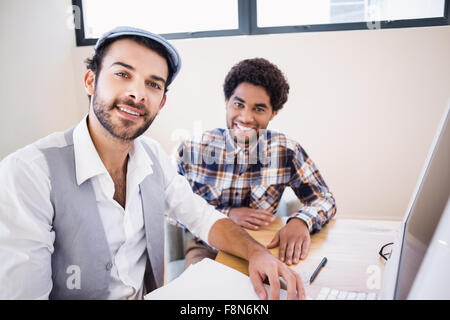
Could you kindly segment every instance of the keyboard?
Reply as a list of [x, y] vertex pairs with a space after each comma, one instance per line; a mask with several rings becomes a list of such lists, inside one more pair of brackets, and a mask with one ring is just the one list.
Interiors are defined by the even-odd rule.
[[347, 291], [329, 288], [327, 287], [323, 287], [316, 298], [316, 300], [376, 300], [377, 296], [375, 292], [359, 292]]

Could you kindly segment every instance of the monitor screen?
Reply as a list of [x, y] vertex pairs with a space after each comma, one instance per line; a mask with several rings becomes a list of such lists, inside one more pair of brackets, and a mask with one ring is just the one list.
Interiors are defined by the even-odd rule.
[[435, 230], [443, 212], [450, 194], [450, 141], [449, 106], [446, 110], [431, 150], [428, 156], [420, 181], [412, 200], [404, 228], [402, 246], [398, 268], [398, 273], [394, 296], [394, 299], [406, 299], [419, 269]]

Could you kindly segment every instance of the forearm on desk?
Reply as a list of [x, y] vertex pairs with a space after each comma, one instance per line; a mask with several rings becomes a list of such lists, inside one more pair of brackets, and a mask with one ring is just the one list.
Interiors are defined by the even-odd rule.
[[267, 250], [255, 240], [242, 228], [229, 219], [219, 219], [212, 227], [209, 233], [208, 240], [209, 243], [216, 248], [244, 259], [248, 261], [250, 256], [254, 251]]

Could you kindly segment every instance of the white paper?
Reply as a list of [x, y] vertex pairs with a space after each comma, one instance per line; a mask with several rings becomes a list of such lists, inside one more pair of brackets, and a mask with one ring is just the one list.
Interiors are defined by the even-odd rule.
[[[229, 299], [238, 300], [260, 300], [255, 292], [249, 277], [236, 270], [210, 259], [206, 258], [201, 261], [189, 267], [177, 278], [166, 285], [147, 294], [143, 299], [150, 300], [225, 300]], [[280, 289], [280, 299], [284, 301], [287, 297], [287, 290]], [[266, 291], [269, 292], [269, 286], [265, 285]]]

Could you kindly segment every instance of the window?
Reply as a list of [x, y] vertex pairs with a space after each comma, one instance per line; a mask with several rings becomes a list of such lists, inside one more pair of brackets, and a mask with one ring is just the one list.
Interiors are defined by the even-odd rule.
[[147, 29], [160, 34], [169, 39], [186, 38], [295, 32], [302, 32], [386, 28], [411, 27], [443, 25], [449, 25], [449, 0], [188, 0], [168, 0], [162, 1], [146, 0], [72, 0], [77, 45], [92, 45], [106, 31], [118, 25], [127, 25]]
[[245, 2], [238, 0], [166, 0], [162, 1], [150, 0], [72, 0], [74, 15], [79, 14], [78, 20], [75, 15], [75, 28], [77, 45], [93, 45], [103, 33], [117, 26], [131, 26], [146, 29], [162, 35], [168, 39], [235, 35], [244, 34], [240, 28], [239, 13], [243, 11], [241, 7]]
[[444, 17], [445, 0], [316, 0], [312, 1], [308, 0], [257, 0], [257, 21], [258, 27], [274, 27], [279, 26], [302, 25], [330, 24], [343, 23], [369, 22], [373, 21], [435, 18]]
[[92, 1], [83, 1], [84, 24], [88, 27], [84, 30], [87, 38], [98, 38], [105, 32], [113, 28], [118, 25], [131, 25], [135, 27], [151, 30], [155, 33], [164, 34], [187, 32], [194, 32], [214, 30], [238, 29], [238, 15], [237, 0], [233, 1], [203, 0], [179, 0], [151, 1], [133, 0], [119, 1], [103, 0], [96, 0]]

